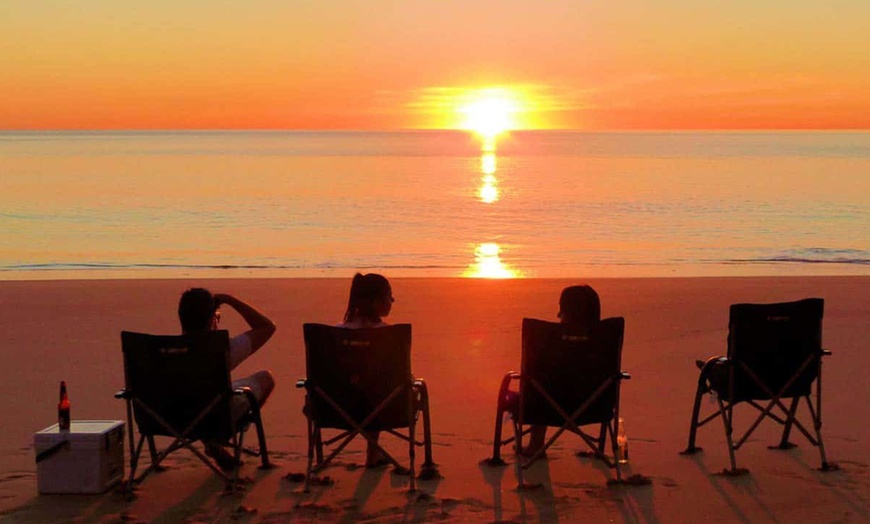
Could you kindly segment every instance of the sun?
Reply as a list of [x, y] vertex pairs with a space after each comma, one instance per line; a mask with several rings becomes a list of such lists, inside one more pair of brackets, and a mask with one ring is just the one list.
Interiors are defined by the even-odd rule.
[[458, 111], [464, 116], [463, 129], [473, 131], [486, 138], [491, 138], [515, 128], [513, 116], [517, 111], [517, 104], [510, 92], [502, 89], [483, 89], [468, 94], [466, 102], [459, 107]]

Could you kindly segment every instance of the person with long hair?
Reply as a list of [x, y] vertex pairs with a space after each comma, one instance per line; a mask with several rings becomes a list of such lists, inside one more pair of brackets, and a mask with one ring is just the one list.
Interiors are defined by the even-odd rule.
[[[389, 325], [382, 319], [390, 314], [394, 300], [390, 283], [384, 276], [374, 273], [364, 274], [356, 273], [352, 280], [347, 309], [342, 322], [337, 326], [352, 329], [378, 328]], [[388, 464], [389, 460], [376, 446], [379, 436], [378, 430], [365, 432], [367, 438], [366, 467], [371, 468], [379, 467]]]
[[[600, 320], [600, 300], [598, 294], [590, 285], [576, 285], [564, 288], [560, 295], [558, 316], [562, 324], [567, 324], [579, 327], [586, 331], [591, 330]], [[530, 456], [536, 453], [545, 443], [547, 427], [535, 425], [531, 427], [529, 445], [523, 450], [523, 454]]]
[[394, 300], [390, 283], [384, 276], [374, 273], [365, 274], [357, 273], [352, 280], [349, 299], [343, 322], [338, 326], [356, 329], [380, 327], [387, 325], [382, 319], [390, 314]]

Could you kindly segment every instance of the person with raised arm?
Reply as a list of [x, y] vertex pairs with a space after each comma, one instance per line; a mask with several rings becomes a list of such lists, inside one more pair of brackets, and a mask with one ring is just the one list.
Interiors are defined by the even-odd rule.
[[[183, 334], [219, 329], [222, 305], [227, 305], [238, 313], [245, 321], [251, 329], [230, 338], [230, 345], [228, 366], [231, 371], [260, 349], [272, 337], [276, 330], [275, 324], [261, 312], [249, 304], [230, 294], [213, 293], [203, 288], [192, 288], [185, 291], [181, 296], [178, 307], [178, 315]], [[263, 406], [274, 388], [275, 381], [271, 372], [266, 369], [232, 381], [232, 388], [246, 387], [250, 388], [259, 406]], [[234, 458], [219, 442], [204, 442], [207, 455], [212, 456], [223, 470], [231, 470], [235, 464]], [[244, 397], [234, 397], [233, 402], [248, 403]]]

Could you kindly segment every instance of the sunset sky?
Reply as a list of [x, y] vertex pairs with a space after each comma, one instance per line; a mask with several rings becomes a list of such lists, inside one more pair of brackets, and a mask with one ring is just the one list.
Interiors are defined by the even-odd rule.
[[0, 12], [0, 129], [378, 129], [462, 127], [462, 110], [480, 93], [499, 92], [512, 99], [512, 125], [520, 128], [641, 129], [870, 129], [870, 0], [622, 0], [615, 2], [584, 0], [211, 0], [151, 0], [143, 3], [114, 0], [3, 0]]

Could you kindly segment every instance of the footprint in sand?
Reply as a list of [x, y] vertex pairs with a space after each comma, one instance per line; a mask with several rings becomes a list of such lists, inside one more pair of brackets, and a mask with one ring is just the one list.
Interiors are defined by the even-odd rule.
[[826, 435], [826, 439], [836, 440], [840, 440], [851, 443], [854, 443], [861, 442], [857, 439], [852, 437], [835, 435], [831, 436]]
[[0, 479], [0, 483], [3, 483], [21, 479], [28, 478], [32, 478], [36, 476], [31, 473], [14, 473], [1, 478]]
[[658, 482], [656, 483], [665, 487], [672, 488], [679, 487], [679, 485], [673, 478], [665, 477], [658, 477]]

